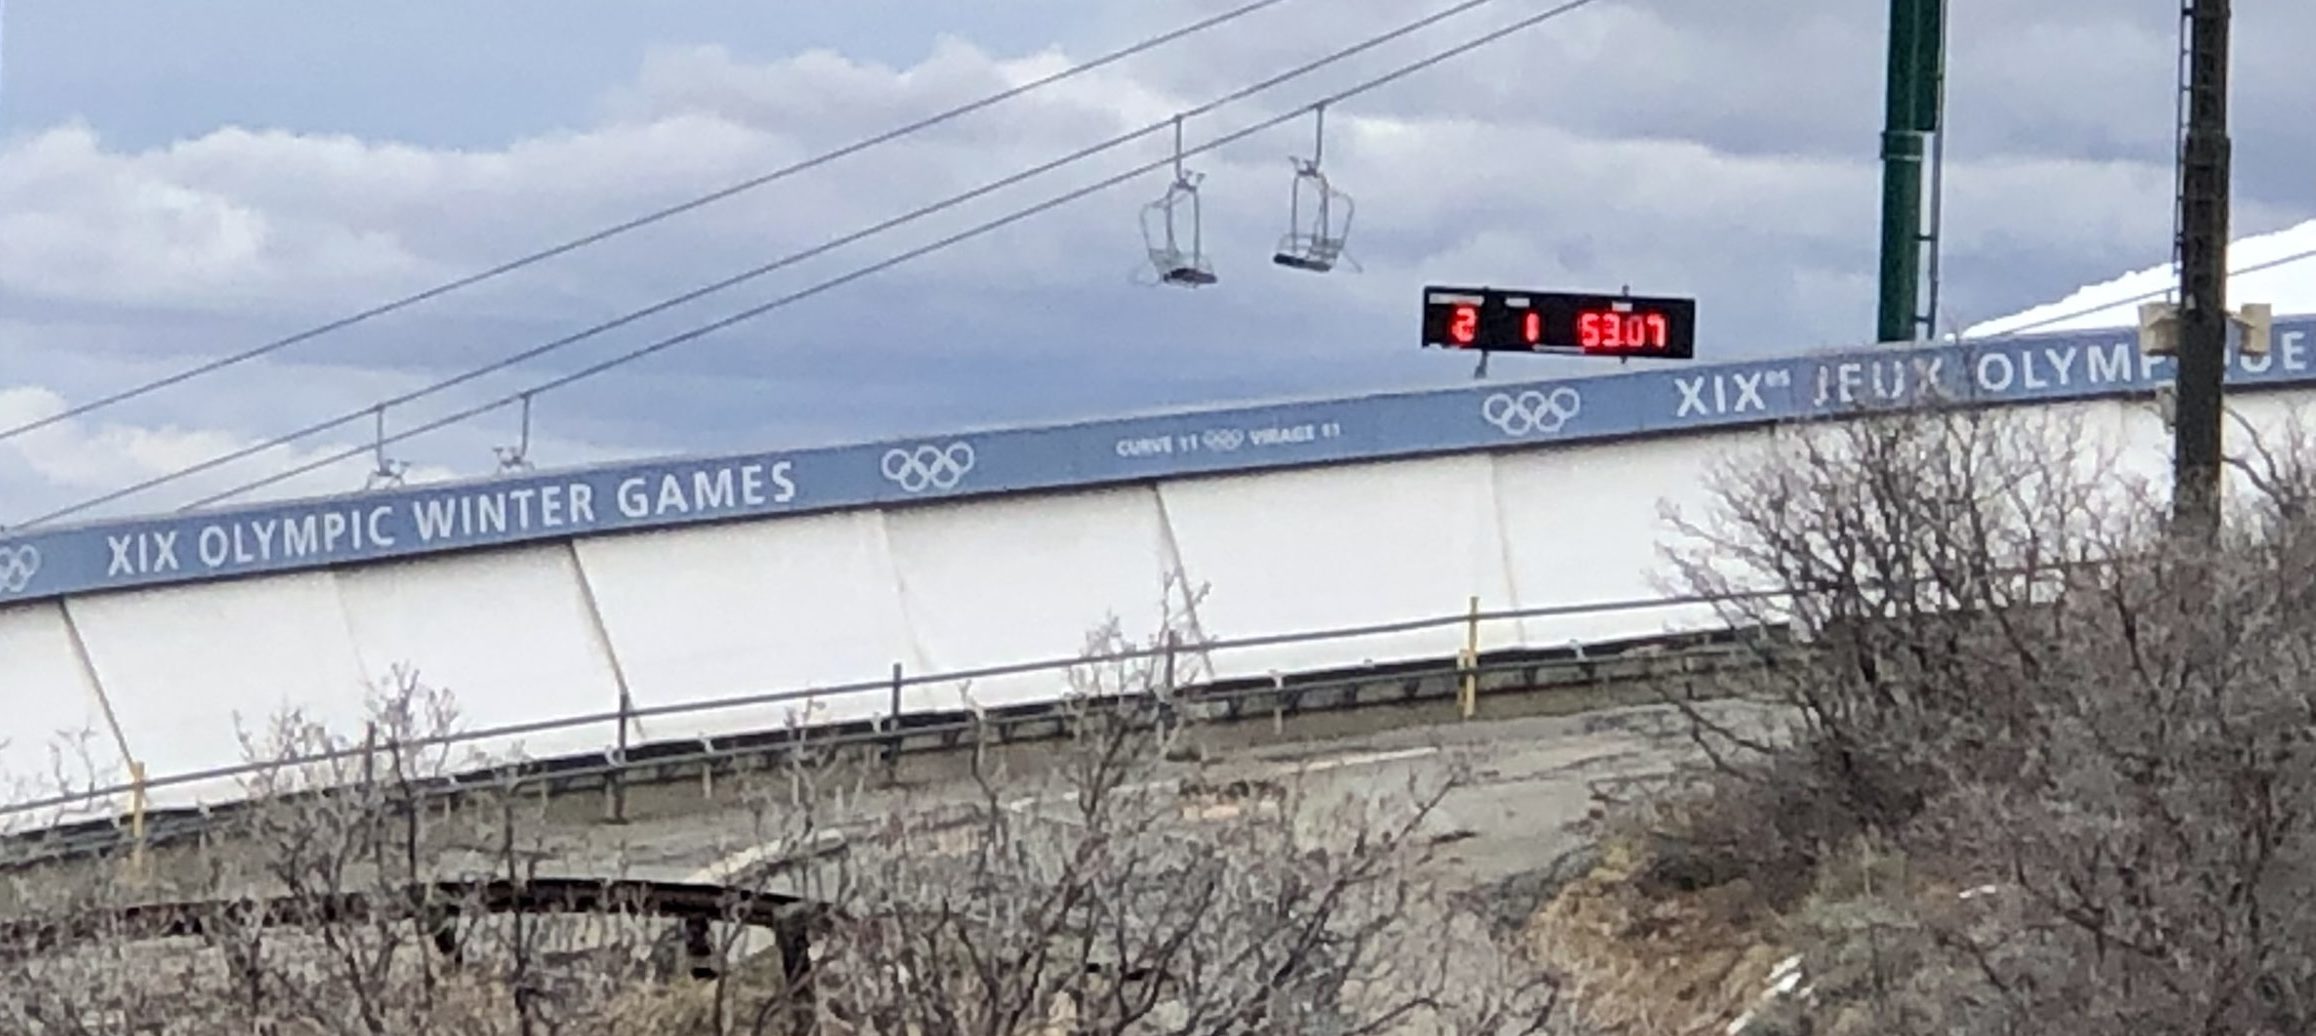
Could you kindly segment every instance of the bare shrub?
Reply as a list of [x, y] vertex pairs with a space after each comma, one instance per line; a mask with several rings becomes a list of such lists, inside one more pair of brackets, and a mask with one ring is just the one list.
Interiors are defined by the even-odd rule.
[[1186, 616], [1203, 594], [1169, 586], [1159, 633], [1136, 643], [1112, 620], [1088, 635], [1085, 664], [1074, 669], [1063, 711], [1066, 735], [1030, 773], [1008, 773], [994, 755], [975, 752], [966, 796], [927, 795], [855, 830], [841, 864], [804, 873], [796, 885], [809, 899], [834, 905], [816, 941], [807, 994], [824, 1031], [919, 1036], [978, 1033], [1540, 1033], [1552, 1018], [1557, 988], [1512, 934], [1493, 930], [1485, 904], [1449, 897], [1429, 874], [1432, 816], [1461, 775], [1399, 789], [1338, 785], [1325, 792], [1297, 780], [1209, 779], [1210, 769], [1169, 753], [1182, 719], [1171, 696], [1204, 642]]
[[1429, 858], [1423, 828], [1445, 787], [1416, 789], [1406, 796], [1359, 794], [1328, 801], [1290, 785], [1207, 785], [1157, 774], [1159, 733], [1117, 712], [1082, 713], [1063, 767], [1033, 783], [980, 776], [976, 800], [950, 812], [900, 811], [865, 834], [866, 850], [815, 885], [821, 898], [844, 904], [817, 946], [815, 990], [843, 1031], [864, 1033], [1541, 1032], [1554, 997], [1539, 968], [1490, 931], [1477, 905], [1451, 901], [1422, 872]]
[[0, 1031], [36, 1034], [83, 1032], [365, 1034], [435, 1031], [484, 1034], [591, 1031], [592, 1008], [639, 972], [648, 928], [619, 917], [536, 919], [488, 910], [480, 890], [452, 900], [439, 891], [459, 878], [504, 878], [507, 886], [522, 886], [538, 858], [536, 807], [509, 789], [481, 785], [457, 801], [426, 793], [426, 786], [471, 763], [441, 741], [457, 723], [452, 698], [399, 672], [374, 701], [360, 737], [340, 738], [292, 709], [244, 737], [244, 750], [258, 768], [244, 778], [242, 804], [215, 817], [195, 840], [142, 855], [123, 848], [80, 859], [19, 868], [13, 879], [23, 915], [0, 920]]
[[[1728, 463], [1715, 481], [1717, 514], [1680, 523], [1692, 544], [1673, 556], [1683, 587], [1703, 592], [1772, 591], [1724, 605], [1734, 625], [1794, 630], [1802, 644], [1760, 635], [1760, 670], [1682, 695], [1739, 693], [1789, 705], [1795, 727], [1781, 743], [1753, 742], [1697, 722], [1717, 765], [1701, 778], [1721, 801], [1748, 804], [1700, 823], [1747, 874], [1808, 873], [1787, 932], [1825, 970], [1824, 1015], [1857, 1032], [2307, 1032], [2316, 1021], [2316, 825], [2306, 804], [2316, 800], [2316, 597], [2311, 468], [2299, 444], [2260, 444], [2239, 462], [2248, 492], [2216, 541], [2170, 534], [2162, 495], [2123, 477], [2073, 418], [2046, 413], [1917, 411], [1782, 432], [1766, 451]], [[1888, 873], [1893, 858], [1904, 879], [1844, 887], [1843, 872]]]
[[1168, 753], [1182, 721], [1171, 694], [1201, 645], [1177, 615], [1198, 599], [1171, 586], [1162, 632], [1135, 646], [1115, 621], [1088, 636], [1089, 659], [1137, 646], [1168, 648], [1079, 666], [1060, 718], [1065, 734], [1010, 773], [1004, 752], [972, 751], [963, 782], [894, 783], [881, 745], [831, 745], [794, 730], [796, 749], [738, 780], [737, 806], [714, 814], [743, 852], [714, 874], [722, 913], [679, 920], [599, 912], [502, 910], [509, 898], [552, 885], [579, 832], [541, 788], [468, 780], [457, 795], [438, 794], [441, 778], [480, 764], [443, 746], [458, 720], [453, 701], [404, 674], [352, 738], [290, 712], [246, 740], [247, 755], [267, 763], [247, 782], [248, 804], [214, 818], [198, 838], [131, 866], [124, 853], [17, 870], [22, 910], [0, 920], [0, 1031], [46, 1036], [87, 1032], [357, 1034], [903, 1034], [1402, 1033], [1515, 1034], [1545, 1031], [1558, 998], [1552, 980], [1481, 904], [1448, 896], [1430, 876], [1431, 816], [1461, 775], [1396, 789], [1223, 775]]

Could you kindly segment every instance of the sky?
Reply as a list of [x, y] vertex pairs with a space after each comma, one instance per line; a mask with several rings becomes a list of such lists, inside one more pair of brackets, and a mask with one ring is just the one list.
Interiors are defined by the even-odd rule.
[[[1416, 302], [1425, 283], [1692, 295], [1700, 299], [1700, 357], [1730, 359], [1867, 342], [1874, 324], [1885, 5], [1846, 0], [1605, 0], [1328, 109], [1325, 169], [1357, 203], [1349, 269], [1314, 276], [1267, 261], [1287, 222], [1292, 157], [1313, 146], [1307, 117], [1200, 155], [1203, 243], [1221, 283], [1194, 291], [1150, 285], [1138, 217], [1168, 182], [1158, 171], [536, 397], [530, 459], [551, 467], [660, 453], [778, 448], [980, 425], [1062, 420], [1161, 407], [1454, 384], [1471, 378], [1470, 360], [1418, 348]], [[833, 3], [404, 0], [390, 5], [324, 0], [0, 0], [0, 430], [40, 418], [780, 167], [1234, 6], [1225, 0], [849, 0]], [[86, 517], [174, 508], [368, 439], [376, 403], [1168, 117], [1450, 3], [1287, 0], [1274, 8], [1094, 73], [482, 285], [0, 443], [0, 524], [20, 522], [288, 432], [356, 414], [324, 434], [85, 512]], [[2108, 0], [1954, 0], [1940, 331], [1973, 327], [2164, 262], [2170, 251], [2176, 5]], [[389, 432], [473, 408], [1168, 156], [1163, 132], [383, 414]], [[2234, 233], [2249, 238], [2316, 220], [2316, 130], [2292, 41], [2316, 36], [2316, 4], [2248, 4], [2236, 14]], [[1300, 108], [1338, 89], [1545, 8], [1541, 0], [1495, 0], [1413, 36], [1184, 123], [1192, 145]], [[487, 473], [522, 430], [511, 406], [386, 448], [412, 479]], [[374, 463], [366, 453], [256, 495], [355, 490]], [[1592, 370], [1598, 361], [1522, 357], [1493, 364], [1498, 377]], [[2316, 262], [2277, 275], [2316, 279]]]

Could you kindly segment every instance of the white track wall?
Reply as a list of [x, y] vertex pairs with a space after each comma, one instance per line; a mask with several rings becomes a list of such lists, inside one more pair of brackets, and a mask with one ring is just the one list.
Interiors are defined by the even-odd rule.
[[[1460, 614], [1473, 594], [1488, 611], [1642, 599], [1664, 594], [1665, 504], [1698, 515], [1707, 505], [1704, 475], [1715, 460], [1762, 443], [1764, 432], [1739, 433], [1161, 482], [1132, 487], [777, 519], [0, 608], [0, 770], [20, 800], [27, 785], [54, 787], [54, 746], [70, 738], [71, 770], [104, 785], [127, 779], [118, 740], [158, 778], [241, 761], [239, 733], [290, 707], [358, 741], [366, 697], [399, 665], [455, 695], [464, 728], [614, 712], [623, 689], [639, 708], [886, 680], [895, 662], [914, 675], [1077, 656], [1089, 630], [1113, 615], [1137, 642], [1156, 632], [1168, 575], [1208, 590], [1188, 617], [1207, 638], [1239, 638]], [[1227, 678], [1454, 655], [1464, 632], [1452, 628], [1216, 653], [1200, 671]], [[890, 706], [884, 690], [645, 718], [633, 736], [655, 741], [881, 716]], [[1698, 606], [1529, 619], [1485, 627], [1483, 649], [1566, 646], [1710, 624], [1711, 611]], [[2168, 466], [2169, 437], [2147, 403], [2099, 402], [2044, 408], [2119, 452], [2127, 469], [2159, 481]], [[1049, 700], [1065, 686], [1056, 672], [910, 689], [904, 710], [945, 710]], [[611, 722], [489, 746], [534, 755], [595, 751], [615, 742]], [[235, 785], [209, 782], [157, 790], [156, 807], [237, 797]], [[2286, 399], [2264, 394], [2235, 404], [2258, 428], [2281, 428]]]

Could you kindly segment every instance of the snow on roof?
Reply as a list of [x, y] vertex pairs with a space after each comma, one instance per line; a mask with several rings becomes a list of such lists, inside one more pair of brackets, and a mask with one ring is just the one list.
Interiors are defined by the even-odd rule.
[[[2227, 295], [2230, 308], [2248, 302], [2267, 302], [2278, 316], [2316, 313], [2316, 219], [2281, 231], [2236, 240], [2230, 245], [2228, 265], [2235, 272], [2229, 279]], [[2176, 271], [2168, 264], [2129, 273], [2112, 280], [2083, 287], [2063, 299], [1968, 328], [1962, 337], [1975, 338], [2017, 331], [2052, 332], [2092, 330], [2137, 324], [2137, 303], [2162, 298], [2166, 289], [2176, 285]]]

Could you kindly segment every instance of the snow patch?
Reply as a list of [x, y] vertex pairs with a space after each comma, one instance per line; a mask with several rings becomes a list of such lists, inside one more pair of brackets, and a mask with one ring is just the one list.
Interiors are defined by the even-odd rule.
[[[2281, 231], [2239, 239], [2229, 246], [2228, 300], [2231, 307], [2248, 302], [2268, 302], [2278, 316], [2316, 313], [2316, 219]], [[1973, 326], [1962, 332], [1965, 339], [2029, 331], [2037, 333], [2096, 330], [2137, 324], [2137, 303], [2158, 298], [2178, 280], [2169, 262], [2080, 288], [2060, 300]]]

